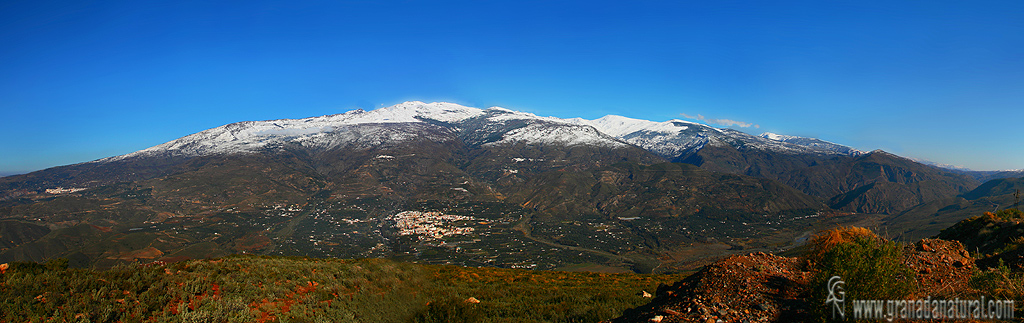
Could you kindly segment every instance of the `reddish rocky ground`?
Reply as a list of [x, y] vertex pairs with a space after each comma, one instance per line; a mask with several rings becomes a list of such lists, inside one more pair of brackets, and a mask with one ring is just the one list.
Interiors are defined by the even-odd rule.
[[906, 246], [904, 250], [904, 262], [911, 269], [915, 271], [918, 284], [918, 292], [912, 296], [951, 298], [976, 292], [967, 284], [976, 268], [975, 259], [971, 257], [960, 242], [935, 239], [923, 239], [914, 244]]
[[[672, 285], [660, 287], [651, 303], [625, 312], [623, 316], [610, 322], [794, 322], [811, 320], [808, 311], [808, 285], [812, 275], [808, 270], [805, 261], [799, 258], [784, 257], [763, 253], [754, 253], [746, 255], [732, 256], [709, 265], [683, 280]], [[962, 296], [970, 292], [968, 282], [975, 268], [974, 260], [959, 242], [933, 239], [926, 239], [904, 247], [904, 261], [916, 274], [919, 287], [916, 296], [951, 297]]]

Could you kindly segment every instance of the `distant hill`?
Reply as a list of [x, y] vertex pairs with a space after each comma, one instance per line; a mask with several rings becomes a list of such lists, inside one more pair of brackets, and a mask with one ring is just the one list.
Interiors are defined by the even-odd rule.
[[751, 149], [744, 146], [717, 146], [701, 149], [680, 157], [679, 161], [696, 165], [709, 170], [749, 175], [774, 179], [811, 195], [828, 200], [831, 208], [852, 212], [894, 214], [923, 203], [964, 193], [980, 184], [971, 177], [931, 166], [925, 165], [881, 151], [855, 155], [836, 155], [790, 154], [764, 150]]
[[18, 175], [26, 173], [27, 172], [0, 172], [0, 177], [5, 177], [9, 176]]
[[993, 212], [1012, 207], [1016, 201], [1013, 194], [1018, 188], [1024, 191], [1024, 178], [1008, 178], [992, 180], [971, 191], [955, 197], [941, 199], [922, 204], [899, 214], [893, 215], [884, 219], [884, 223], [890, 230], [891, 234], [898, 236], [903, 240], [910, 241], [934, 236], [943, 230], [965, 219], [983, 214], [985, 212]]
[[1016, 209], [1007, 209], [994, 212], [987, 212], [983, 214], [965, 219], [942, 231], [938, 234], [938, 238], [943, 239], [960, 241], [978, 260], [979, 266], [989, 268], [998, 266], [1002, 263], [1015, 271], [1024, 270], [1024, 231], [1024, 213]]
[[1003, 171], [968, 171], [964, 173], [977, 179], [982, 183], [990, 181], [995, 179], [1010, 178], [1017, 178], [1024, 177], [1024, 170], [1007, 170]]
[[1008, 178], [996, 179], [986, 182], [970, 192], [961, 195], [961, 197], [970, 200], [978, 199], [984, 197], [1007, 195], [1011, 195], [1023, 190], [1024, 190], [1024, 177], [1019, 178]]

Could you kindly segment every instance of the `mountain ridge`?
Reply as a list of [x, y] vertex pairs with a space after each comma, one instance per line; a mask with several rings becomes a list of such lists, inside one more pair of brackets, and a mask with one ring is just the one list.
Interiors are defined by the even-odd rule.
[[[974, 187], [963, 179], [885, 152], [856, 154], [833, 147], [807, 146], [679, 120], [656, 122], [611, 115], [594, 120], [547, 117], [500, 108], [477, 109], [454, 104], [411, 101], [390, 107], [309, 118], [238, 122], [213, 128], [132, 153], [0, 179], [0, 218], [11, 228], [28, 228], [33, 232], [0, 251], [0, 260], [70, 258], [81, 264], [104, 267], [132, 259], [167, 261], [239, 253], [333, 257], [391, 257], [433, 263], [549, 269], [568, 264], [590, 263], [642, 272], [690, 267], [704, 258], [747, 250], [773, 251], [790, 246], [810, 229], [873, 220], [879, 216], [847, 213], [895, 212], [933, 198], [955, 195]], [[420, 227], [399, 229], [398, 214]]]
[[[359, 109], [343, 113], [298, 119], [282, 119], [237, 122], [209, 129], [135, 152], [100, 159], [93, 162], [104, 162], [170, 151], [182, 156], [195, 156], [207, 154], [253, 152], [272, 144], [287, 141], [300, 144], [312, 142], [355, 125], [435, 122], [452, 125], [483, 118], [490, 122], [528, 121], [562, 125], [589, 126], [606, 135], [670, 157], [674, 153], [728, 140], [750, 142], [761, 145], [766, 149], [776, 149], [796, 152], [843, 153], [836, 150], [820, 148], [810, 144], [791, 144], [784, 141], [758, 138], [735, 130], [717, 128], [697, 123], [675, 119], [663, 122], [658, 122], [611, 115], [593, 120], [578, 118], [565, 119], [553, 117], [542, 117], [532, 114], [496, 107], [481, 109], [443, 102], [426, 103], [417, 101], [411, 101], [392, 106], [368, 111]], [[546, 138], [566, 138], [569, 134], [552, 133], [537, 129], [525, 129], [511, 135], [508, 141], [536, 142]], [[673, 135], [673, 143], [674, 147], [655, 147], [656, 141], [650, 138], [650, 134]], [[618, 144], [613, 141], [596, 139], [601, 135], [592, 134], [587, 142], [568, 140], [560, 141], [571, 144]], [[697, 135], [684, 138], [678, 133], [687, 130]], [[845, 150], [857, 151], [848, 147], [832, 144]], [[404, 139], [399, 136], [387, 139], [398, 140]]]

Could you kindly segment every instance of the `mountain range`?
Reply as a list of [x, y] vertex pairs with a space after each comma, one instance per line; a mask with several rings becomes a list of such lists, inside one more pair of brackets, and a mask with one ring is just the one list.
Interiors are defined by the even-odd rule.
[[500, 108], [478, 109], [450, 103], [407, 102], [390, 107], [310, 118], [239, 122], [211, 129], [125, 155], [0, 178], [0, 261], [69, 258], [76, 265], [103, 267], [126, 261], [166, 261], [241, 253], [345, 257], [394, 257], [426, 262], [550, 269], [581, 264], [647, 272], [682, 266], [702, 257], [746, 249], [775, 250], [797, 243], [811, 230], [840, 223], [873, 223], [919, 206], [971, 192], [985, 176], [926, 165], [882, 151], [865, 152], [819, 139], [769, 134], [758, 136], [681, 120], [658, 122], [609, 115], [595, 120], [546, 117]]

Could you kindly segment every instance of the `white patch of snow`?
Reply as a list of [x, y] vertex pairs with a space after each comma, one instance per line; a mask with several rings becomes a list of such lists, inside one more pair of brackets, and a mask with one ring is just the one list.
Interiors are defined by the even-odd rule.
[[488, 121], [493, 122], [502, 122], [516, 120], [525, 120], [540, 121], [563, 124], [571, 124], [568, 120], [555, 117], [541, 117], [531, 113], [515, 111], [501, 108], [491, 108], [486, 111], [490, 112], [487, 118]]
[[490, 143], [486, 145], [504, 144], [508, 144], [516, 142], [523, 142], [529, 144], [545, 144], [571, 146], [584, 145], [617, 148], [622, 147], [627, 147], [628, 145], [614, 138], [600, 132], [589, 126], [572, 125], [566, 124], [554, 125], [542, 123], [534, 123], [523, 127], [515, 129], [504, 134], [502, 140]]
[[693, 127], [704, 130], [717, 130], [719, 129], [696, 123], [677, 119], [661, 122], [630, 118], [616, 115], [608, 115], [601, 118], [593, 120], [588, 120], [579, 118], [569, 119], [572, 122], [579, 124], [584, 124], [593, 126], [603, 132], [613, 136], [621, 138], [628, 135], [639, 131], [668, 133], [676, 133]]
[[760, 135], [760, 137], [773, 140], [779, 141], [783, 141], [787, 139], [793, 138], [793, 136], [789, 136], [776, 134], [775, 133], [765, 132]]

